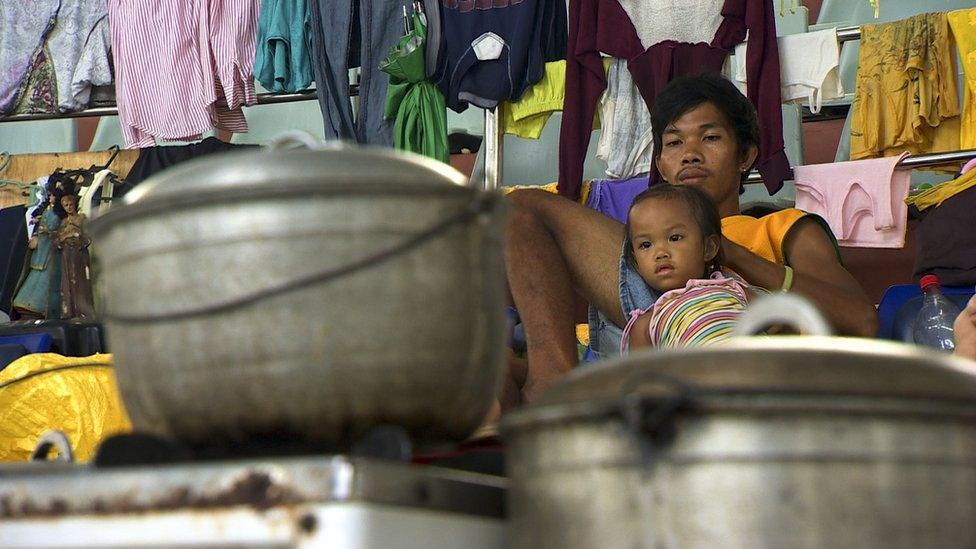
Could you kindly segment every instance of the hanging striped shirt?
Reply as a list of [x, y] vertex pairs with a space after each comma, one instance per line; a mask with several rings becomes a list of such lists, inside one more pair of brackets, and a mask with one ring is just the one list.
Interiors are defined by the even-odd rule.
[[688, 281], [685, 287], [665, 292], [648, 310], [633, 310], [621, 341], [621, 354], [625, 354], [629, 344], [630, 333], [637, 319], [649, 311], [651, 315], [648, 328], [650, 341], [654, 347], [665, 348], [708, 345], [729, 339], [737, 318], [746, 306], [748, 299], [744, 284], [735, 278], [727, 277], [717, 271], [708, 279], [693, 279]]
[[[234, 132], [247, 132], [247, 124], [241, 106], [254, 104], [256, 100], [252, 73], [259, 5], [259, 0], [109, 0], [108, 4], [116, 82], [116, 99], [126, 147], [154, 146], [156, 138], [168, 140], [194, 140], [214, 127]], [[218, 98], [224, 100], [227, 106], [217, 104]]]

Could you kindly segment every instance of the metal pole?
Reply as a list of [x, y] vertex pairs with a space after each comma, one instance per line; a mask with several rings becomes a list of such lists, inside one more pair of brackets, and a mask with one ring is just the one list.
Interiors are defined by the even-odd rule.
[[[910, 169], [926, 167], [930, 167], [964, 162], [976, 157], [976, 149], [908, 156], [898, 163], [898, 169]], [[762, 178], [758, 171], [753, 170], [748, 176], [745, 182], [747, 184], [762, 183]]]
[[[118, 114], [117, 106], [113, 104], [106, 105], [77, 111], [61, 113], [32, 113], [15, 115], [7, 117], [0, 117], [0, 122], [32, 121], [71, 118], [106, 116]], [[287, 94], [264, 93], [257, 96], [257, 105], [277, 104], [311, 100], [317, 99], [316, 90], [308, 90], [302, 92]], [[350, 86], [350, 96], [358, 96], [358, 86]]]
[[898, 164], [899, 168], [914, 168], [935, 166], [967, 161], [976, 157], [976, 149], [970, 149], [968, 150], [946, 152], [912, 156], [907, 157]]
[[484, 157], [485, 163], [485, 190], [497, 190], [501, 186], [503, 159], [503, 135], [500, 130], [498, 113], [497, 108], [485, 109], [485, 118], [484, 139], [485, 153]]
[[842, 43], [851, 40], [859, 40], [861, 35], [860, 26], [848, 26], [846, 27], [837, 27], [836, 29], [838, 42]]

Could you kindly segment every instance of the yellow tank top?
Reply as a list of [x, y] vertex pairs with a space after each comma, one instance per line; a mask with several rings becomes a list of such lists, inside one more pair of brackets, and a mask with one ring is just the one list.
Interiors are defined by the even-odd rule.
[[823, 220], [814, 214], [810, 214], [794, 208], [789, 208], [769, 214], [760, 218], [743, 215], [735, 215], [722, 218], [722, 229], [723, 235], [732, 241], [748, 249], [760, 257], [779, 264], [789, 264], [783, 249], [783, 244], [790, 231], [799, 220], [808, 217], [814, 218], [820, 222], [836, 247], [835, 239]]

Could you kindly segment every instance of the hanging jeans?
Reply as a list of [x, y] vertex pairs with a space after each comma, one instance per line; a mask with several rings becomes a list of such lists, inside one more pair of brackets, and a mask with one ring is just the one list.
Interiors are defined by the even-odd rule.
[[[313, 66], [321, 111], [323, 116], [326, 137], [337, 138], [378, 145], [392, 146], [393, 120], [388, 121], [383, 118], [387, 89], [387, 75], [379, 70], [379, 64], [404, 33], [402, 7], [411, 5], [411, 0], [310, 0], [310, 14]], [[359, 54], [358, 64], [361, 68], [358, 117], [354, 118], [349, 93], [349, 69], [356, 66], [358, 60], [348, 58], [358, 50]], [[356, 35], [361, 37], [360, 43], [353, 43]], [[358, 22], [358, 31], [352, 27]]]

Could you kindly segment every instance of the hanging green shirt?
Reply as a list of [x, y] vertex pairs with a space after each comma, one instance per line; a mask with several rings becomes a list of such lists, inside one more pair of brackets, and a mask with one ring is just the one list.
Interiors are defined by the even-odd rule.
[[426, 28], [421, 17], [417, 13], [412, 14], [413, 30], [402, 37], [391, 50], [389, 55], [380, 65], [380, 69], [390, 75], [384, 112], [385, 119], [394, 118], [394, 146], [398, 149], [411, 151], [447, 163], [449, 159], [447, 132], [446, 103], [440, 89], [426, 78], [425, 57]]

